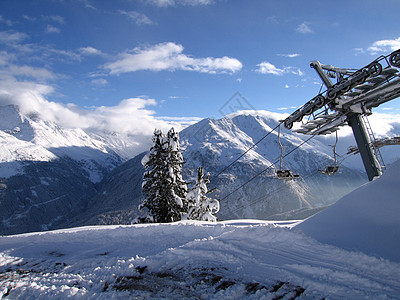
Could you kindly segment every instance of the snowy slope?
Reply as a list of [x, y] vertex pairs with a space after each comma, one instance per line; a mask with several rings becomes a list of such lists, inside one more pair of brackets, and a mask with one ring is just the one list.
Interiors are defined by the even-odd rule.
[[35, 161], [46, 161], [48, 162], [56, 159], [57, 156], [43, 147], [35, 144], [31, 142], [20, 140], [12, 135], [6, 133], [0, 130], [0, 177], [4, 177], [7, 178], [18, 174], [23, 173], [23, 168], [25, 163]]
[[400, 263], [400, 168], [400, 160], [399, 160], [390, 166], [383, 176], [365, 185], [342, 198], [336, 203], [327, 209], [308, 219], [296, 227], [303, 232], [319, 241], [351, 250], [362, 251], [369, 254], [391, 259]]
[[368, 256], [362, 253], [348, 251], [321, 243], [301, 234], [260, 221], [236, 222], [214, 224], [202, 222], [123, 226], [86, 227], [49, 232], [0, 237], [0, 294], [11, 299], [64, 299], [68, 297], [75, 299], [182, 298], [187, 299], [297, 299], [396, 299], [400, 292], [400, 264]]

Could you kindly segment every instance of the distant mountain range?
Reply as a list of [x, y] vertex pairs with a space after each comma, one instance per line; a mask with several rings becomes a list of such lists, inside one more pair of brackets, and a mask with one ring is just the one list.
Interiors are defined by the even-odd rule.
[[[186, 162], [183, 169], [184, 177], [187, 181], [194, 181], [195, 171], [198, 166], [203, 166], [207, 172], [211, 172], [211, 187], [217, 188], [211, 196], [221, 200], [221, 212], [217, 215], [220, 219], [243, 218], [272, 219], [304, 218], [333, 203], [346, 193], [366, 182], [366, 177], [361, 171], [342, 166], [339, 174], [328, 176], [318, 173], [334, 160], [326, 153], [332, 151], [330, 147], [317, 140], [311, 141], [284, 159], [283, 167], [292, 169], [293, 173], [298, 173], [302, 176], [295, 180], [286, 181], [275, 178], [278, 164], [272, 164], [280, 159], [280, 148], [275, 131], [230, 167], [231, 162], [241, 155], [257, 141], [278, 125], [278, 115], [261, 112], [257, 114], [233, 115], [219, 120], [205, 119], [184, 129], [180, 134], [182, 151]], [[144, 170], [140, 163], [143, 153], [114, 170], [103, 180], [98, 194], [92, 198], [89, 209], [69, 225], [108, 224], [129, 223], [133, 216], [138, 215], [137, 207], [142, 199], [141, 190], [142, 177]], [[281, 141], [287, 153], [301, 143], [305, 137], [293, 134], [282, 128]], [[263, 173], [237, 191], [234, 191], [258, 173]]]
[[[131, 141], [115, 133], [89, 132], [79, 129], [63, 129], [53, 122], [43, 121], [36, 115], [23, 115], [16, 106], [0, 106], [0, 234], [9, 234], [91, 224], [127, 224], [138, 214], [137, 207], [142, 199], [141, 186], [144, 171], [141, 162], [144, 152], [131, 159], [127, 159], [132, 153]], [[233, 114], [219, 120], [205, 119], [180, 131], [181, 147], [186, 162], [183, 171], [185, 180], [192, 181], [197, 167], [202, 166], [211, 174], [211, 186], [217, 188], [211, 196], [221, 200], [220, 219], [241, 218], [275, 219], [304, 218], [330, 204], [366, 181], [364, 172], [341, 165], [340, 174], [329, 176], [318, 173], [318, 169], [323, 169], [334, 162], [331, 157], [332, 150], [323, 139], [315, 138], [283, 159], [283, 167], [301, 175], [297, 180], [284, 181], [275, 178], [280, 152], [276, 131], [272, 133], [230, 167], [224, 169], [279, 123], [279, 115], [262, 111], [241, 114]], [[282, 127], [281, 142], [287, 153], [299, 145], [307, 136], [292, 133]], [[258, 173], [262, 173], [238, 191], [234, 191]]]

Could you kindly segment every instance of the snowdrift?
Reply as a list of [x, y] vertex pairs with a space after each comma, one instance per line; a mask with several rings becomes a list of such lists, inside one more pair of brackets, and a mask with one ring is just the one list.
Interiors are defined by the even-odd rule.
[[295, 227], [302, 231], [307, 235], [312, 237], [321, 242], [326, 243], [350, 250], [362, 251], [367, 254], [376, 256], [400, 262], [400, 160], [393, 163], [381, 177], [363, 186], [347, 195], [327, 209], [311, 217]]

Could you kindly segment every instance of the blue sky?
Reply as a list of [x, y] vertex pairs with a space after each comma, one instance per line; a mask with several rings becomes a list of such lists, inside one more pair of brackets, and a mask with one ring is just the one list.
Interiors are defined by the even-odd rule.
[[[400, 0], [301, 1], [223, 0], [46, 0], [1, 0], [0, 5], [0, 103], [16, 103], [29, 110], [52, 114], [59, 109], [58, 119], [75, 112], [86, 116], [90, 113], [107, 111], [132, 113], [131, 118], [146, 115], [152, 118], [222, 117], [224, 105], [237, 91], [247, 99], [245, 107], [290, 113], [317, 94], [321, 83], [314, 70], [309, 67], [310, 60], [314, 60], [340, 67], [360, 68], [379, 56], [400, 48]], [[400, 100], [394, 100], [375, 110], [398, 114], [400, 110]], [[87, 126], [91, 121], [86, 118]]]

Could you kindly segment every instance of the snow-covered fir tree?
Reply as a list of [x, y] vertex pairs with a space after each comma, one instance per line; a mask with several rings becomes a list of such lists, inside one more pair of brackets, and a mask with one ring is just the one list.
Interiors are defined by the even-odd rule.
[[184, 217], [184, 219], [193, 220], [209, 221], [216, 222], [217, 220], [215, 215], [220, 209], [219, 201], [215, 199], [208, 198], [207, 194], [211, 192], [208, 188], [210, 174], [205, 175], [202, 167], [199, 167], [197, 171], [197, 178], [195, 183], [192, 187], [187, 194], [186, 199], [188, 203], [188, 213]]
[[182, 170], [182, 167], [184, 163], [183, 156], [180, 150], [179, 137], [178, 132], [175, 132], [174, 128], [171, 128], [167, 134], [167, 162], [169, 169], [169, 177], [171, 181], [171, 187], [174, 195], [175, 201], [182, 209], [182, 213], [186, 213], [188, 208], [186, 199], [187, 189], [187, 184], [183, 179], [181, 174]]
[[145, 198], [139, 208], [148, 212], [145, 217], [138, 219], [142, 222], [152, 222], [163, 223], [181, 220], [182, 216], [187, 212], [187, 204], [185, 199], [187, 191], [186, 183], [182, 180], [181, 171], [184, 161], [179, 146], [179, 134], [172, 128], [165, 137], [160, 130], [155, 130], [153, 137], [153, 144], [148, 155], [144, 158], [142, 162], [146, 171], [144, 174], [142, 188]]

